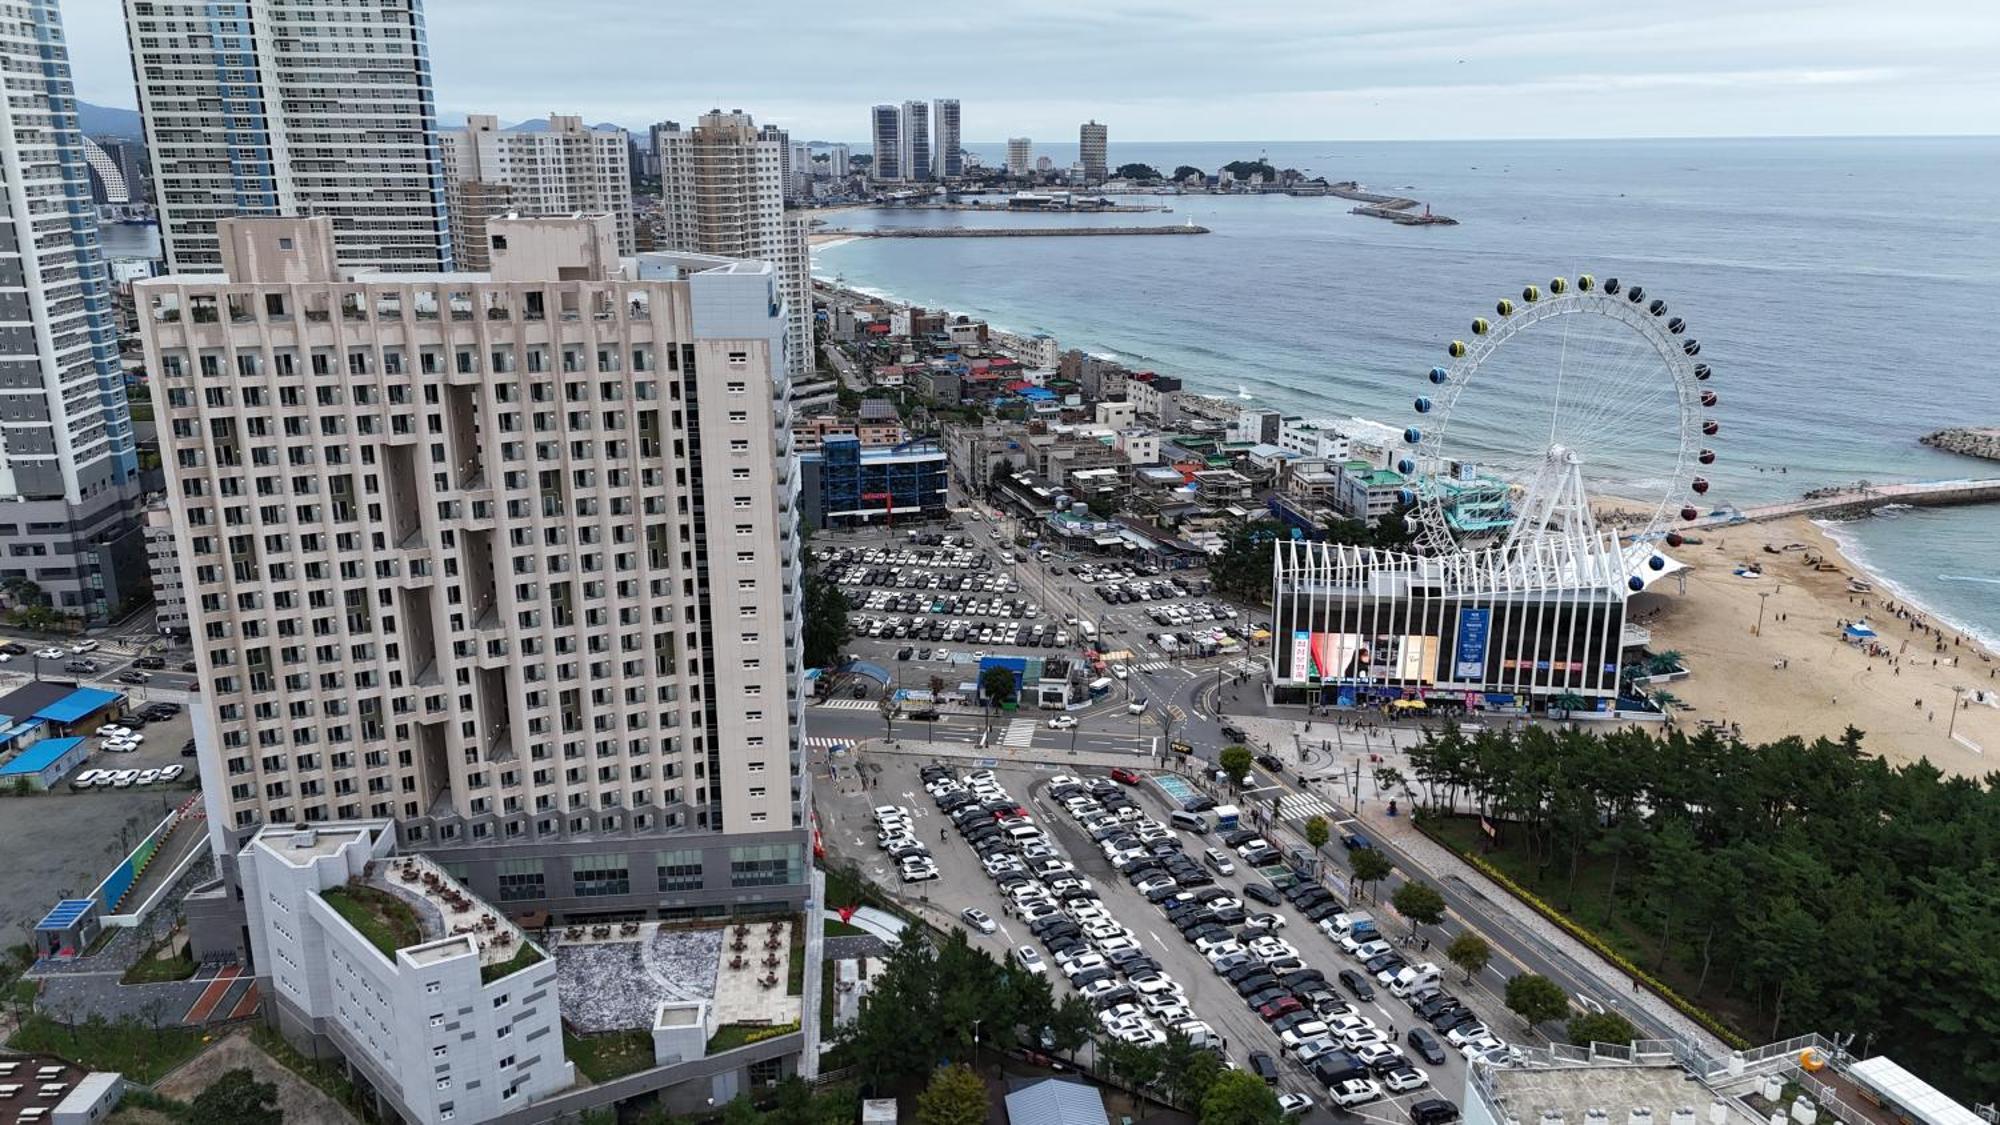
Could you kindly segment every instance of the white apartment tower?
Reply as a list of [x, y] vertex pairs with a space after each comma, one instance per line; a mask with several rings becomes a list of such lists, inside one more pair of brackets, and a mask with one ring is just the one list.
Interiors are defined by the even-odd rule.
[[56, 0], [22, 0], [8, 5], [0, 27], [0, 59], [4, 59], [6, 102], [0, 109], [0, 542], [0, 580], [23, 579], [35, 583], [47, 605], [67, 614], [100, 620], [138, 589], [145, 569], [143, 532], [137, 516], [139, 469], [117, 346], [113, 294], [100, 248], [84, 140], [79, 130], [61, 19]]
[[903, 180], [925, 182], [935, 178], [932, 156], [929, 104], [924, 101], [903, 101], [900, 111], [900, 165]]
[[551, 115], [544, 130], [501, 130], [495, 115], [470, 114], [464, 128], [444, 131], [440, 136], [456, 268], [471, 272], [486, 271], [486, 221], [504, 215], [609, 214], [616, 224], [619, 253], [629, 255], [635, 251], [629, 138], [622, 129], [588, 129], [579, 116]]
[[202, 687], [195, 723], [209, 819], [220, 856], [260, 824], [395, 818], [401, 844], [450, 863], [482, 898], [557, 911], [640, 910], [804, 897], [798, 646], [801, 592], [782, 291], [772, 264], [670, 253], [619, 259], [609, 216], [490, 220], [490, 273], [407, 276], [339, 268], [329, 219], [222, 220], [220, 274], [166, 276], [136, 284], [147, 366], [156, 373], [160, 433]]
[[1017, 177], [1027, 176], [1032, 171], [1032, 140], [1026, 137], [1014, 137], [1007, 141], [1007, 170], [1009, 175]]
[[785, 353], [791, 377], [800, 378], [813, 370], [813, 318], [809, 259], [793, 247], [784, 205], [783, 169], [787, 143], [760, 131], [748, 113], [711, 110], [685, 131], [671, 121], [654, 128], [662, 164], [662, 188], [668, 246], [681, 251], [771, 262], [779, 267], [790, 317]]
[[221, 263], [216, 221], [238, 215], [326, 216], [332, 218], [342, 265], [408, 273], [449, 269], [451, 248], [422, 0], [203, 0], [123, 0], [169, 272], [213, 272]]
[[1102, 182], [1107, 176], [1108, 130], [1106, 126], [1093, 120], [1080, 126], [1079, 139], [1079, 160], [1085, 181], [1091, 183]]
[[964, 170], [961, 133], [960, 104], [957, 99], [936, 99], [933, 104], [933, 121], [935, 133], [935, 161], [940, 179], [949, 182], [956, 181], [962, 177]]
[[893, 182], [904, 179], [906, 174], [902, 154], [902, 113], [896, 105], [882, 104], [872, 107], [871, 114], [872, 166], [871, 177], [876, 180]]

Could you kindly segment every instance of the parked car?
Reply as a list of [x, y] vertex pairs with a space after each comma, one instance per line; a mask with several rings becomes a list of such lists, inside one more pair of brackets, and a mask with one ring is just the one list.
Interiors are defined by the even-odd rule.
[[970, 907], [961, 912], [961, 919], [969, 926], [983, 934], [991, 934], [996, 932], [997, 926], [993, 919], [984, 911], [976, 907]]
[[1249, 1054], [1248, 1060], [1251, 1071], [1268, 1084], [1276, 1084], [1279, 1079], [1280, 1073], [1275, 1059], [1269, 1053], [1262, 1051], [1254, 1051]]
[[1432, 1065], [1443, 1065], [1446, 1058], [1443, 1048], [1434, 1035], [1424, 1028], [1416, 1027], [1409, 1030], [1406, 1037], [1406, 1042], [1413, 1051], [1426, 1062]]
[[152, 670], [163, 670], [166, 666], [165, 658], [155, 655], [139, 656], [133, 663], [134, 668]]

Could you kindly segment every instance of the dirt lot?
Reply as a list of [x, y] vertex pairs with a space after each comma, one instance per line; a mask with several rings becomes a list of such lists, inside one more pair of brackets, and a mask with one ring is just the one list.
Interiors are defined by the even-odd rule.
[[278, 1089], [277, 1103], [286, 1121], [334, 1125], [356, 1122], [356, 1118], [330, 1097], [275, 1061], [249, 1040], [247, 1033], [237, 1032], [222, 1039], [159, 1084], [157, 1092], [184, 1101], [190, 1101], [225, 1072], [239, 1068], [250, 1068], [259, 1080], [274, 1083]]

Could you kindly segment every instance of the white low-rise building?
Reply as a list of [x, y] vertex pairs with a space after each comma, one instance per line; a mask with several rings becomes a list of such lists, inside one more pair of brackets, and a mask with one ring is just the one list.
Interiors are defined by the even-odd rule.
[[265, 827], [239, 852], [239, 868], [253, 954], [281, 1032], [312, 1056], [339, 1052], [382, 1100], [409, 1121], [472, 1123], [496, 1119], [573, 1084], [573, 1069], [564, 1054], [556, 984], [557, 963], [503, 916], [423, 857], [393, 855], [396, 833], [390, 821], [352, 821], [305, 828]]

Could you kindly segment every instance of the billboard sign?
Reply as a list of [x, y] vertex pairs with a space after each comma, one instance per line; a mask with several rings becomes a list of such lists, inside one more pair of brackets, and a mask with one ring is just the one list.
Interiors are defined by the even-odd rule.
[[1483, 677], [1492, 609], [1483, 607], [1462, 607], [1459, 613], [1454, 669], [1455, 678], [1462, 681], [1480, 681]]

